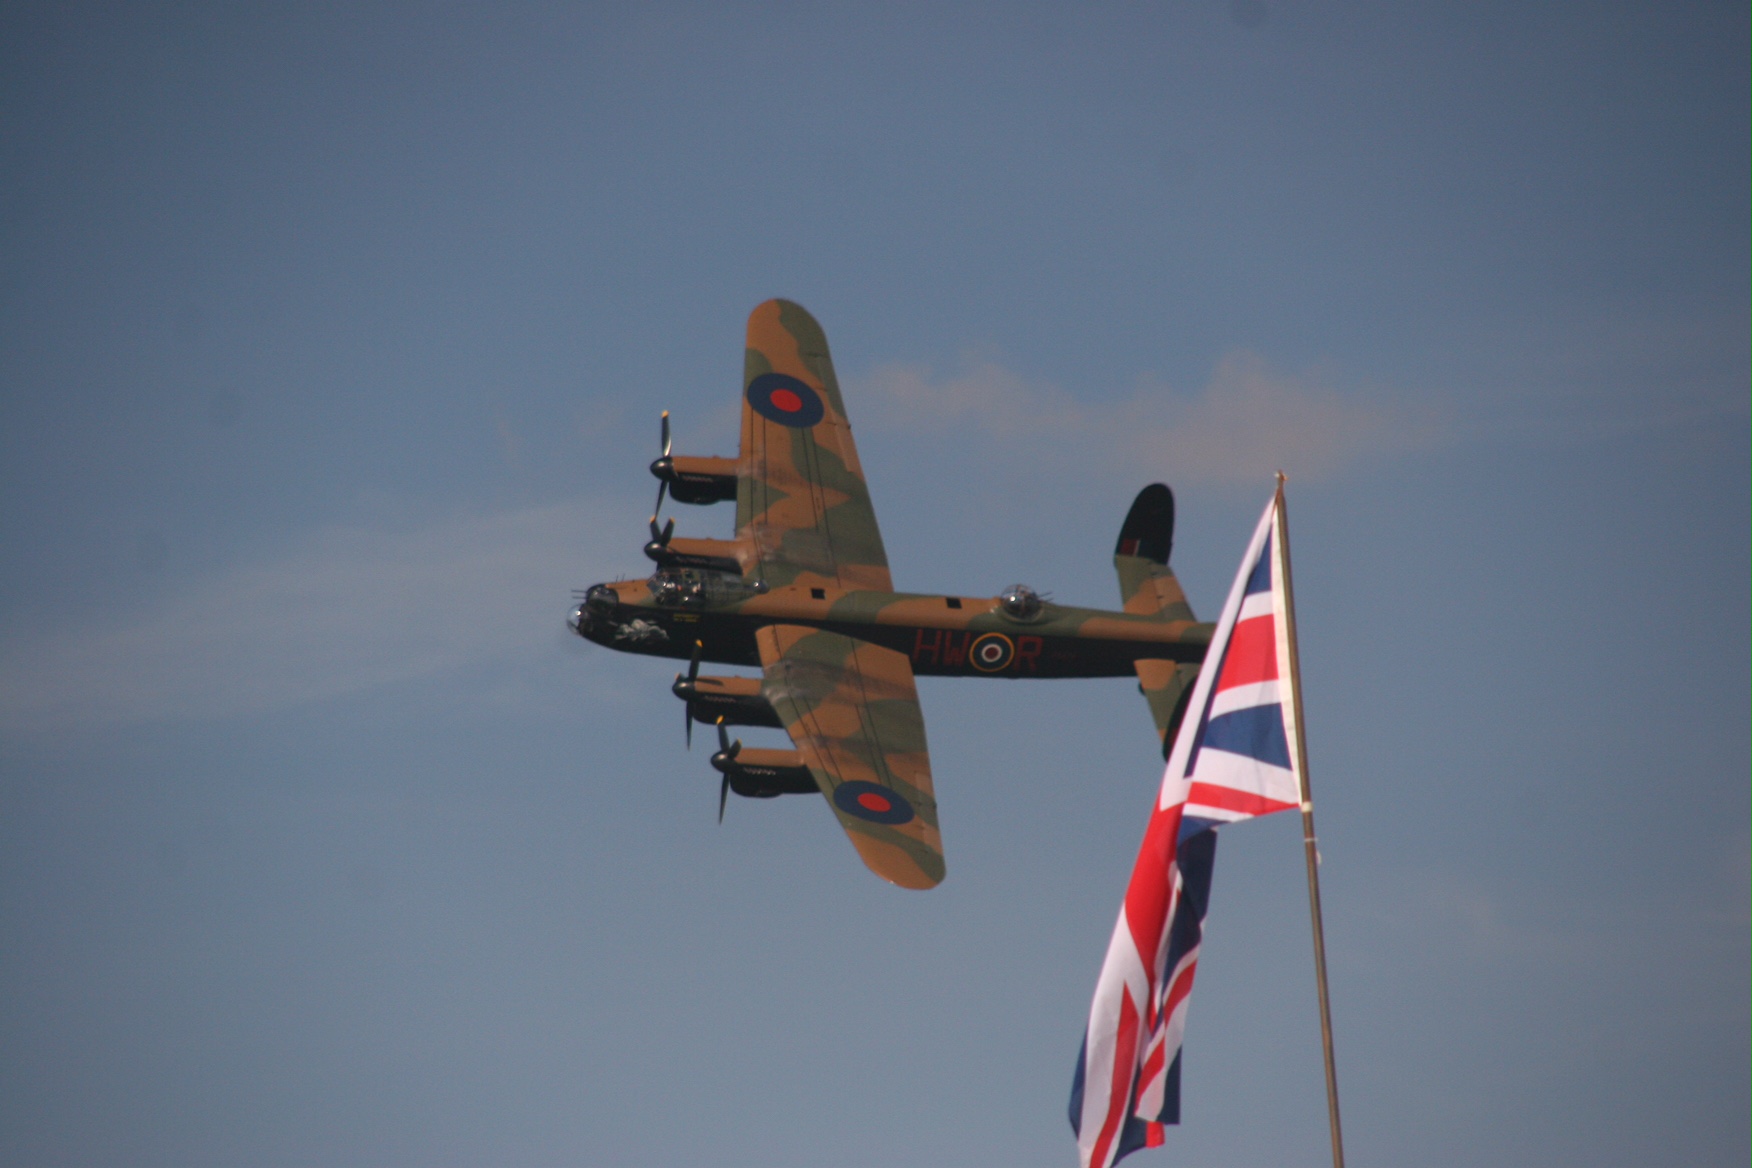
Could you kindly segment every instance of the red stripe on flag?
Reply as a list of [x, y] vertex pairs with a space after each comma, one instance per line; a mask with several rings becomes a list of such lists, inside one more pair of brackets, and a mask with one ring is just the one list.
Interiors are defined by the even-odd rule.
[[1171, 1018], [1178, 1006], [1190, 993], [1196, 972], [1196, 959], [1184, 962], [1171, 981], [1163, 1003], [1162, 1014], [1164, 1018]]
[[1139, 960], [1145, 969], [1153, 971], [1160, 952], [1172, 889], [1170, 872], [1175, 860], [1178, 834], [1183, 806], [1177, 803], [1167, 808], [1153, 811], [1130, 878], [1124, 900], [1124, 912]]
[[1110, 1087], [1109, 1107], [1097, 1141], [1092, 1150], [1090, 1165], [1106, 1165], [1108, 1149], [1116, 1135], [1129, 1109], [1132, 1091], [1138, 1033], [1138, 1012], [1128, 988], [1122, 988], [1121, 1010], [1117, 1029]]
[[1238, 622], [1233, 628], [1221, 674], [1216, 684], [1216, 691], [1220, 692], [1238, 686], [1276, 680], [1278, 675], [1274, 616], [1267, 614]]
[[1258, 794], [1206, 783], [1194, 782], [1190, 787], [1186, 804], [1221, 809], [1254, 816], [1296, 808], [1296, 804], [1268, 799]]
[[1138, 1075], [1138, 1095], [1144, 1094], [1147, 1086], [1164, 1069], [1165, 1057], [1163, 1043], [1157, 1042], [1152, 1046]]

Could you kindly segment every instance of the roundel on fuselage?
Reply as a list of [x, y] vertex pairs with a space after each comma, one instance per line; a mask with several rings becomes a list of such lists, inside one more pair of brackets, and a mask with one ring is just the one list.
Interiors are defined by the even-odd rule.
[[1008, 667], [1014, 658], [1014, 644], [1010, 638], [1000, 633], [986, 633], [975, 640], [969, 648], [968, 658], [975, 669], [988, 673], [996, 673]]
[[819, 394], [802, 380], [784, 374], [768, 373], [757, 376], [749, 383], [745, 396], [752, 409], [763, 418], [791, 428], [810, 428], [819, 423], [825, 415], [825, 407]]

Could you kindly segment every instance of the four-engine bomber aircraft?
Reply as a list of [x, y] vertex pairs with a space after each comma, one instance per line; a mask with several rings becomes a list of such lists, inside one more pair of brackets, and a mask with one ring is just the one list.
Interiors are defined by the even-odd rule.
[[[736, 501], [736, 536], [729, 541], [675, 537], [674, 521], [653, 519], [646, 553], [658, 566], [651, 578], [593, 585], [570, 615], [570, 626], [582, 637], [617, 650], [690, 660], [672, 691], [685, 702], [687, 723], [717, 724], [720, 748], [710, 762], [722, 774], [719, 815], [728, 792], [755, 798], [820, 791], [870, 870], [899, 886], [928, 889], [943, 880], [945, 868], [916, 675], [1050, 678], [1135, 676], [1166, 743], [1209, 642], [1211, 625], [1196, 622], [1169, 567], [1174, 505], [1168, 488], [1156, 483], [1141, 491], [1124, 522], [1115, 555], [1124, 611], [1105, 611], [1054, 605], [1020, 584], [993, 598], [895, 592], [823, 330], [799, 304], [774, 299], [755, 308], [748, 321], [739, 458], [672, 456], [667, 413], [663, 418], [658, 497], [694, 504]], [[783, 727], [796, 750], [747, 749], [728, 739], [725, 724]], [[701, 662], [761, 667], [760, 678], [700, 675]]]

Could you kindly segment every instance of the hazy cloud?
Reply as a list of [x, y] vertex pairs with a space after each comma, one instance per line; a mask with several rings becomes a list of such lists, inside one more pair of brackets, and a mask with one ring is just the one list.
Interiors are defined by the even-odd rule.
[[0, 729], [11, 732], [255, 711], [331, 697], [488, 659], [530, 654], [551, 643], [567, 608], [569, 591], [604, 574], [584, 564], [584, 548], [625, 544], [610, 535], [626, 509], [570, 503], [495, 514], [458, 516], [404, 531], [365, 526], [328, 528], [271, 561], [239, 566], [161, 601], [122, 626], [90, 626], [13, 642], [0, 651]]
[[1055, 386], [1029, 382], [998, 365], [982, 362], [944, 380], [917, 366], [881, 366], [854, 386], [859, 418], [879, 427], [951, 434], [962, 444], [975, 439], [1002, 446], [1006, 456], [1045, 466], [1097, 465], [1127, 479], [1171, 475], [1176, 483], [1257, 481], [1280, 468], [1297, 478], [1325, 476], [1365, 458], [1425, 446], [1446, 430], [1434, 408], [1411, 408], [1372, 394], [1337, 390], [1313, 377], [1278, 374], [1257, 354], [1238, 350], [1223, 357], [1202, 389], [1188, 394], [1154, 380], [1141, 383], [1129, 398], [1116, 402], [1086, 403]]

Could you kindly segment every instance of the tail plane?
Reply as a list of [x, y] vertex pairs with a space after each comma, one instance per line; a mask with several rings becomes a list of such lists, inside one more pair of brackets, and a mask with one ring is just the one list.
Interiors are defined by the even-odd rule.
[[[1113, 557], [1125, 612], [1171, 622], [1196, 619], [1168, 562], [1172, 550], [1175, 510], [1174, 496], [1167, 486], [1156, 482], [1139, 491], [1123, 523]], [[1166, 757], [1200, 666], [1163, 659], [1139, 659], [1134, 662], [1141, 692], [1147, 700]]]

